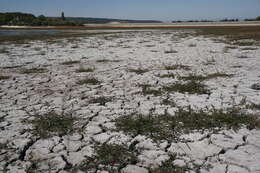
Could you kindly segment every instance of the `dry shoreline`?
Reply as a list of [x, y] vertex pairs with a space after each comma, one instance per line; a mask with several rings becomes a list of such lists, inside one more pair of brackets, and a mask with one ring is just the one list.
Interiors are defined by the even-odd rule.
[[83, 26], [0, 26], [0, 30], [3, 29], [82, 29], [86, 30], [99, 29], [191, 29], [201, 28], [222, 27], [246, 27], [244, 26], [253, 27], [260, 26], [260, 22], [255, 21], [257, 22], [220, 22], [204, 23], [200, 22], [194, 23], [195, 22], [175, 23], [149, 23], [145, 24], [141, 23], [121, 24], [86, 24]]

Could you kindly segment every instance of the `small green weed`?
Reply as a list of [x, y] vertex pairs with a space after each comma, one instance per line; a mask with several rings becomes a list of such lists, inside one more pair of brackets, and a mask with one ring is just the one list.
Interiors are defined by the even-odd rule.
[[193, 94], [210, 94], [210, 92], [206, 87], [206, 86], [199, 81], [198, 81], [193, 80], [189, 81], [183, 84], [181, 83], [176, 83], [168, 86], [164, 86], [163, 89], [167, 92], [169, 93], [174, 92], [186, 93]]
[[76, 83], [80, 85], [88, 84], [93, 85], [97, 85], [101, 83], [98, 79], [94, 78], [85, 78], [87, 79], [80, 80]]
[[44, 73], [48, 71], [47, 69], [43, 68], [34, 68], [26, 69], [28, 68], [25, 68], [21, 69], [21, 74], [31, 74], [40, 73]]
[[35, 115], [35, 119], [29, 122], [33, 124], [33, 133], [34, 133], [42, 138], [47, 138], [53, 136], [60, 136], [65, 135], [74, 131], [76, 129], [72, 126], [74, 126], [74, 123], [77, 119], [73, 117], [70, 115], [60, 115], [54, 112], [50, 112], [43, 115]]

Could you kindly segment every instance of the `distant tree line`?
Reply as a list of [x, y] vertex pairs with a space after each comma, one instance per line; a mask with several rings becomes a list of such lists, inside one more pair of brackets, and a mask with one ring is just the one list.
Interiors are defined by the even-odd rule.
[[[210, 20], [184, 20], [186, 21], [179, 20], [175, 20], [173, 21], [172, 22], [172, 23], [176, 23], [189, 22], [214, 22], [216, 21]], [[230, 19], [226, 18], [218, 21], [221, 22], [236, 22], [240, 20], [238, 19]], [[245, 19], [245, 21], [260, 21], [260, 16], [257, 17], [252, 19]]]
[[245, 21], [260, 21], [260, 16], [257, 17], [253, 19], [245, 19]]
[[61, 18], [54, 18], [46, 17], [43, 15], [41, 15], [37, 17], [32, 14], [25, 13], [21, 13], [17, 12], [18, 13], [0, 13], [0, 25], [7, 25], [26, 26], [71, 26], [82, 25], [78, 22], [72, 21], [65, 18], [63, 11]]
[[0, 25], [4, 25], [31, 26], [72, 26], [86, 24], [94, 23], [97, 24], [103, 24], [112, 22], [129, 23], [161, 23], [161, 21], [151, 20], [127, 20], [115, 19], [99, 18], [95, 18], [75, 17], [65, 17], [64, 12], [61, 13], [61, 17], [46, 17], [43, 15], [41, 15], [37, 17], [32, 14], [24, 13], [16, 12], [18, 13], [0, 13]]
[[[215, 22], [217, 21], [209, 20], [186, 20], [188, 21], [184, 20], [186, 21], [178, 20], [176, 21], [172, 21], [172, 23], [176, 23], [189, 22]], [[232, 22], [239, 21], [239, 19], [226, 19], [228, 18], [220, 20], [218, 21], [223, 22]]]
[[176, 23], [189, 22], [215, 22], [212, 20], [189, 20], [185, 21], [179, 20], [174, 20], [176, 21], [172, 21], [172, 23]]
[[87, 24], [104, 24], [113, 22], [126, 23], [162, 23], [161, 21], [153, 20], [134, 20], [120, 19], [116, 19], [102, 18], [98, 18], [82, 17], [68, 17], [67, 19], [77, 22]]

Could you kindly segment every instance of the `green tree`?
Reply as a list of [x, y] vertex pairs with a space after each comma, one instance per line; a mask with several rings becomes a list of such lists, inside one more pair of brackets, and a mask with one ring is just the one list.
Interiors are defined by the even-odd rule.
[[41, 16], [38, 16], [38, 19], [41, 21], [45, 21], [46, 19], [47, 18], [43, 15], [39, 15]]
[[64, 22], [65, 19], [64, 12], [62, 12], [61, 14], [61, 18]]

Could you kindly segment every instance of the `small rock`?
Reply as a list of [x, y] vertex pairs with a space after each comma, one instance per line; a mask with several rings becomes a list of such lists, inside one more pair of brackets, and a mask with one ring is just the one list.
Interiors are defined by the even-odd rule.
[[65, 168], [66, 164], [66, 163], [61, 157], [57, 157], [53, 159], [52, 159], [50, 163], [51, 168], [54, 170], [61, 170]]
[[184, 160], [176, 159], [178, 160], [174, 160], [173, 163], [175, 166], [182, 167], [186, 166], [186, 162], [185, 164]]
[[65, 149], [65, 146], [63, 144], [59, 144], [57, 145], [53, 148], [53, 152], [55, 152], [56, 153], [61, 151]]
[[122, 173], [148, 173], [148, 170], [144, 168], [139, 167], [134, 165], [128, 165], [128, 166], [122, 169]]

